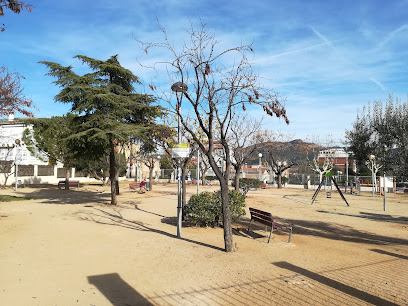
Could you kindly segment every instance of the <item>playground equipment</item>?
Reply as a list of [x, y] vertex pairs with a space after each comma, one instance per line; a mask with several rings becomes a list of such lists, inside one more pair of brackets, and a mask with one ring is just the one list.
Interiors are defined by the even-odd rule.
[[[326, 172], [314, 194], [312, 198], [312, 203], [310, 204], [313, 204], [324, 182], [325, 178], [329, 178], [332, 181], [340, 195], [347, 205], [348, 206], [350, 206], [344, 196], [339, 187], [332, 174], [330, 170]], [[327, 198], [331, 198], [331, 191], [326, 193]]]

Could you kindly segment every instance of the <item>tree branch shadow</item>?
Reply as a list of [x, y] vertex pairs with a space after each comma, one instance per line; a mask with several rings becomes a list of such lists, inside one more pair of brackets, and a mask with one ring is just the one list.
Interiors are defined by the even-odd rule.
[[342, 213], [319, 210], [316, 212], [322, 213], [338, 215], [345, 216], [353, 217], [357, 218], [361, 218], [374, 221], [388, 222], [393, 223], [404, 224], [408, 224], [408, 218], [399, 216], [395, 217], [391, 215], [385, 214], [377, 214], [364, 212], [360, 212], [360, 215]]
[[293, 235], [304, 235], [320, 237], [335, 240], [339, 240], [360, 243], [380, 245], [408, 245], [408, 240], [399, 238], [389, 237], [362, 231], [353, 228], [342, 224], [322, 222], [323, 221], [316, 221], [300, 220], [290, 219], [290, 221], [293, 226]]
[[335, 289], [344, 293], [355, 297], [363, 301], [376, 305], [398, 305], [396, 304], [371, 294], [348, 285], [340, 282], [319, 274], [295, 265], [289, 263], [285, 261], [272, 263], [272, 264], [282, 269], [285, 269], [302, 275], [308, 278], [320, 283], [324, 285]]
[[[57, 187], [51, 187], [47, 188], [36, 189], [28, 195], [30, 198], [36, 200], [41, 200], [45, 204], [57, 204], [62, 205], [66, 204], [73, 205], [77, 204], [100, 203], [105, 204], [109, 203], [110, 199], [110, 194], [105, 192], [90, 191], [85, 189], [71, 189], [69, 190], [57, 189]], [[27, 196], [26, 192], [21, 194]]]
[[[172, 238], [179, 239], [191, 243], [221, 251], [225, 250], [216, 246], [182, 237], [178, 237], [175, 235], [146, 225], [140, 221], [130, 220], [123, 217], [119, 210], [115, 210], [115, 213], [112, 213], [99, 208], [93, 207], [94, 211], [90, 211], [85, 213], [83, 212], [78, 213], [78, 216], [81, 220], [92, 221], [96, 223], [105, 225], [118, 226], [134, 230], [142, 231], [151, 232], [166, 236]], [[80, 215], [81, 214], [84, 214], [88, 217], [86, 218]]]

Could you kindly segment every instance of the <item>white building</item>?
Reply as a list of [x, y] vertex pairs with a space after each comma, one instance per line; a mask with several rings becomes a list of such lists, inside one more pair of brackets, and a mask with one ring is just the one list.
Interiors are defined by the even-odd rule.
[[[30, 127], [16, 119], [11, 114], [8, 119], [0, 119], [0, 185], [4, 185], [4, 183], [14, 185], [17, 179], [21, 183], [26, 185], [31, 184], [57, 184], [60, 179], [65, 179], [66, 173], [65, 169], [61, 163], [57, 163], [57, 165], [49, 165], [45, 154], [40, 159], [34, 156], [27, 148], [21, 139], [25, 130]], [[82, 176], [79, 172], [78, 174], [73, 167], [70, 171], [70, 177], [81, 182], [87, 182], [96, 181], [95, 179]], [[18, 174], [16, 178], [16, 169], [18, 169]], [[35, 155], [41, 156], [38, 151]]]

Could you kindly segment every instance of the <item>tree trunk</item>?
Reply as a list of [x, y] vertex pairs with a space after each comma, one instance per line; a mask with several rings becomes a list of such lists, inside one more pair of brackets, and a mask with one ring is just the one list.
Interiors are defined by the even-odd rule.
[[278, 173], [278, 189], [281, 189], [282, 187], [282, 181], [281, 183], [282, 179], [282, 173]]
[[116, 187], [117, 189], [116, 182], [117, 182], [116, 177], [116, 169], [115, 150], [115, 145], [113, 141], [111, 141], [110, 156], [109, 155], [110, 170], [111, 190], [111, 204], [113, 205], [117, 205], [117, 198]]
[[66, 167], [66, 171], [65, 184], [65, 190], [69, 190], [69, 185], [70, 171], [70, 167]]
[[235, 170], [235, 175], [234, 180], [235, 190], [238, 191], [239, 191], [239, 171], [240, 167], [236, 167]]
[[205, 186], [206, 184], [206, 180], [205, 176], [206, 170], [202, 170], [201, 172], [200, 170], [201, 174], [202, 186]]
[[221, 190], [222, 210], [223, 212], [223, 225], [224, 237], [225, 251], [228, 252], [233, 252], [234, 250], [232, 231], [230, 214], [229, 203], [228, 185], [228, 181], [223, 178], [224, 179], [220, 180]]
[[153, 185], [153, 176], [154, 164], [153, 162], [153, 167], [149, 167], [149, 191], [150, 191], [154, 188], [152, 187]]
[[115, 180], [115, 189], [116, 195], [119, 195], [120, 194], [119, 183], [119, 169], [116, 169]]

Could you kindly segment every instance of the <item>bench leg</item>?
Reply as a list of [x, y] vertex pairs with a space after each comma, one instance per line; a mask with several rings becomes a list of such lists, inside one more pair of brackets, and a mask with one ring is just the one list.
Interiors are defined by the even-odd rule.
[[249, 233], [252, 221], [252, 220], [251, 218], [250, 223], [248, 229], [248, 233]]
[[273, 227], [271, 227], [271, 229], [268, 240], [268, 244], [269, 244], [273, 230]]

